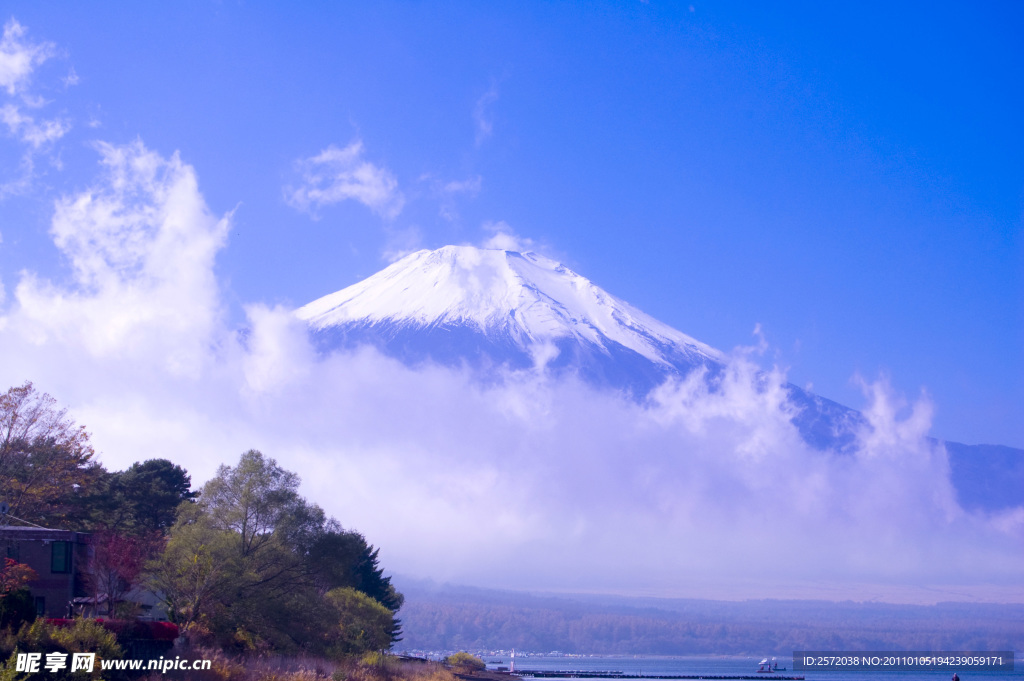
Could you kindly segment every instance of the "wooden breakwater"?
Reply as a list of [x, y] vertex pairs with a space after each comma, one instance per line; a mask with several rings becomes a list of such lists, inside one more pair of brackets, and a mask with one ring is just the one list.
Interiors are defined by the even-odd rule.
[[708, 674], [692, 675], [658, 674], [625, 674], [621, 672], [607, 671], [577, 671], [555, 670], [526, 670], [518, 669], [508, 673], [521, 677], [544, 678], [616, 679], [640, 679], [717, 680], [739, 680], [764, 681], [771, 679], [778, 681], [804, 681], [805, 676], [783, 676], [775, 672], [743, 675], [712, 675]]

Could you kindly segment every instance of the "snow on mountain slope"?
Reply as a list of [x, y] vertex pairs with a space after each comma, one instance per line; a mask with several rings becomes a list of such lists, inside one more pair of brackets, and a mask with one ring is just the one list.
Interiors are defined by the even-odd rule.
[[627, 350], [660, 365], [719, 363], [723, 358], [720, 352], [662, 323], [609, 294], [585, 278], [554, 261], [536, 254], [448, 245], [435, 251], [417, 251], [361, 282], [307, 304], [296, 312], [316, 333], [352, 326], [387, 328], [393, 336], [398, 327], [426, 329], [470, 329], [506, 346], [510, 344], [540, 361], [547, 359], [553, 344], [563, 349], [567, 340], [608, 353]]

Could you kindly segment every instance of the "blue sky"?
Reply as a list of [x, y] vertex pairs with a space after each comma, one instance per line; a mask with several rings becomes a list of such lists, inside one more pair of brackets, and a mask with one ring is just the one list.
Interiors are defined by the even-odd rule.
[[[16, 2], [0, 23], [0, 386], [33, 380], [87, 427], [104, 464], [115, 470], [160, 455], [184, 464], [198, 484], [249, 447], [263, 450], [303, 476], [305, 494], [382, 548], [382, 562], [398, 573], [487, 586], [701, 597], [1020, 601], [1024, 507], [980, 513], [960, 507], [945, 453], [925, 437], [1024, 447], [1024, 170], [1022, 9], [1009, 4], [890, 6], [664, 4], [650, 3], [395, 3], [90, 5]], [[644, 406], [576, 382], [516, 373], [482, 386], [457, 369], [404, 367], [367, 349], [317, 357], [292, 309], [369, 276], [411, 249], [486, 242], [497, 233], [560, 260], [613, 294], [719, 350], [764, 344], [764, 354], [731, 353], [721, 388], [709, 394], [698, 380], [666, 385]], [[787, 379], [858, 409], [869, 421], [849, 457], [812, 450], [797, 437], [781, 386]], [[745, 559], [761, 550], [779, 557], [768, 567]]]
[[[47, 100], [38, 115], [61, 116], [70, 129], [36, 150], [33, 175], [0, 203], [0, 277], [9, 291], [22, 267], [59, 278], [63, 266], [47, 236], [54, 198], [89, 184], [97, 169], [93, 140], [122, 144], [137, 139], [166, 156], [176, 151], [196, 169], [204, 196], [214, 212], [236, 211], [227, 246], [217, 257], [217, 271], [238, 320], [243, 302], [262, 301], [298, 305], [369, 275], [405, 249], [484, 240], [483, 224], [502, 222], [615, 294], [684, 331], [722, 349], [753, 342], [750, 330], [759, 322], [775, 354], [765, 359], [789, 368], [791, 380], [853, 407], [864, 401], [851, 376], [885, 374], [910, 397], [924, 387], [937, 405], [933, 433], [943, 438], [1024, 446], [1024, 419], [1014, 418], [1024, 400], [1023, 149], [1021, 9], [1013, 3], [916, 5], [860, 4], [828, 9], [812, 4], [651, 3], [310, 3], [300, 7], [268, 3], [187, 3], [133, 6], [32, 3], [7, 5], [31, 43], [50, 43], [53, 53], [32, 75], [32, 93]], [[361, 159], [390, 176], [404, 202], [389, 214], [350, 199], [299, 211], [286, 200], [286, 188], [301, 181], [300, 160], [362, 142]], [[3, 142], [6, 182], [20, 178], [18, 137], [10, 129]], [[73, 69], [77, 84], [61, 83]]]

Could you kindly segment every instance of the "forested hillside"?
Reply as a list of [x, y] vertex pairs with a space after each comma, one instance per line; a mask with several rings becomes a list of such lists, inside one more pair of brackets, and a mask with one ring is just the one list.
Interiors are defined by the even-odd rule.
[[1024, 605], [948, 604], [917, 606], [869, 603], [810, 601], [754, 601], [738, 602], [574, 596], [556, 597], [449, 587], [434, 587], [409, 581], [402, 584], [407, 600], [402, 612], [406, 635], [402, 648], [430, 650], [491, 650], [515, 648], [524, 651], [611, 654], [761, 654], [765, 651], [794, 650], [1018, 650], [1024, 647]]

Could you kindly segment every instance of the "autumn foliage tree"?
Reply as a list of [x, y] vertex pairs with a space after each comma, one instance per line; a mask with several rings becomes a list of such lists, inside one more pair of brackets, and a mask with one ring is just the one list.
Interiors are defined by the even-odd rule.
[[97, 488], [104, 471], [94, 459], [94, 452], [84, 426], [77, 425], [49, 394], [38, 392], [29, 381], [0, 395], [0, 499], [8, 503], [10, 515], [38, 524], [53, 527], [67, 527], [81, 520], [85, 511], [84, 498]]
[[35, 615], [35, 605], [26, 585], [38, 577], [37, 573], [29, 566], [18, 562], [11, 558], [6, 558], [4, 566], [0, 571], [0, 629], [15, 628], [25, 621], [31, 621]]
[[92, 554], [89, 572], [95, 596], [106, 601], [107, 611], [111, 616], [129, 614], [118, 612], [118, 605], [124, 602], [126, 596], [144, 583], [146, 579], [146, 567], [162, 543], [162, 536], [156, 530], [147, 536], [125, 535], [110, 531], [100, 531], [91, 534]]

